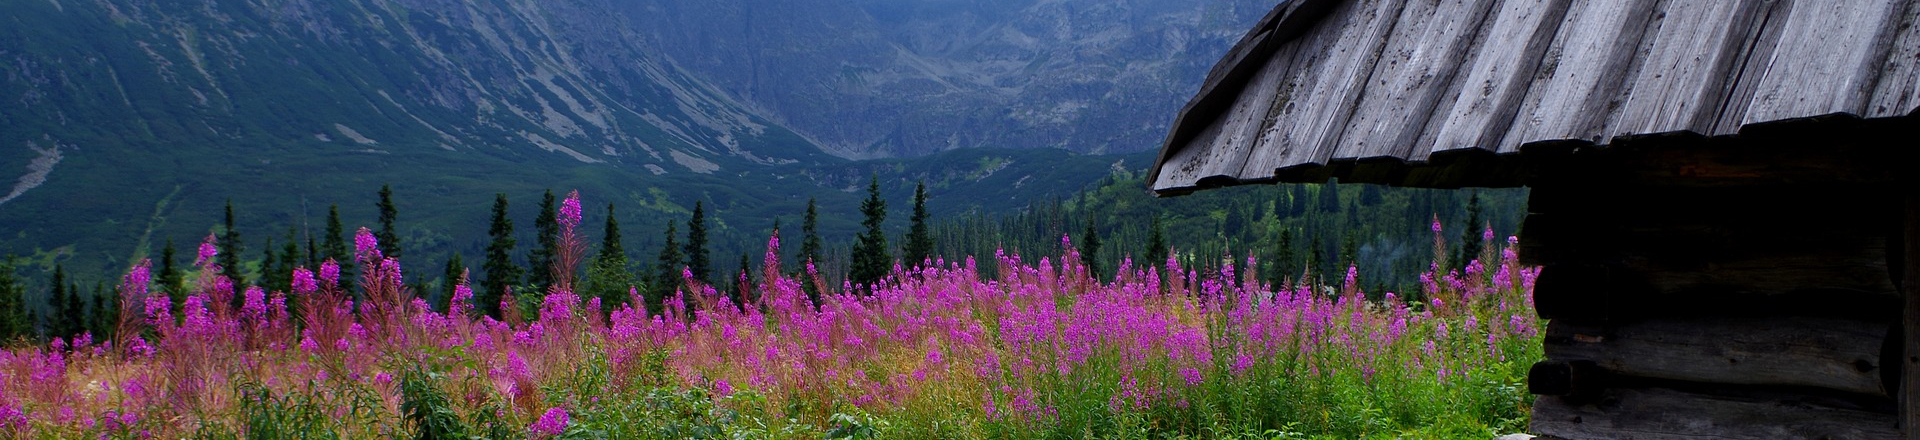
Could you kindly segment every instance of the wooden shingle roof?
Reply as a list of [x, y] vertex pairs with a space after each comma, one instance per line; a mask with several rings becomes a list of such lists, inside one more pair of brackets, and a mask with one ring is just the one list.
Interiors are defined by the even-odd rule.
[[1290, 0], [1276, 7], [1215, 67], [1198, 95], [1180, 112], [1148, 181], [1157, 194], [1179, 194], [1206, 187], [1279, 181], [1315, 182], [1327, 179], [1432, 187], [1521, 185], [1515, 173], [1480, 173], [1443, 167], [1458, 157], [1515, 157], [1522, 146], [1558, 143], [1607, 144], [1623, 137], [1668, 133], [1732, 137], [1757, 124], [1836, 115], [1874, 120], [1920, 114], [1920, 0]]

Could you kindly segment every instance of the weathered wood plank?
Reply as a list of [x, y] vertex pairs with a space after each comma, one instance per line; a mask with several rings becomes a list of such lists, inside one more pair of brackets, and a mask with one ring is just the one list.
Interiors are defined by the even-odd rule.
[[1742, 46], [1728, 81], [1724, 84], [1726, 92], [1720, 101], [1709, 104], [1719, 106], [1710, 132], [1714, 134], [1735, 133], [1743, 127], [1742, 121], [1766, 72], [1774, 50], [1778, 46], [1784, 25], [1792, 11], [1791, 0], [1763, 0], [1754, 16], [1756, 20], [1748, 29], [1743, 39], [1731, 42]]
[[1904, 12], [1898, 13], [1899, 22], [1891, 27], [1899, 33], [1892, 37], [1892, 47], [1881, 70], [1882, 74], [1866, 110], [1866, 115], [1870, 117], [1884, 117], [1904, 115], [1920, 110], [1920, 0], [1907, 0]]
[[1180, 188], [1189, 188], [1198, 186], [1199, 179], [1208, 176], [1202, 173], [1206, 171], [1210, 162], [1221, 159], [1215, 156], [1221, 153], [1208, 148], [1206, 144], [1218, 139], [1224, 125], [1224, 119], [1213, 119], [1208, 126], [1195, 136], [1195, 144], [1176, 150], [1159, 165], [1159, 171], [1152, 186], [1157, 190]]
[[1202, 179], [1217, 176], [1225, 176], [1235, 178], [1258, 178], [1267, 176], [1242, 174], [1243, 167], [1270, 115], [1273, 102], [1279, 92], [1280, 80], [1292, 67], [1293, 54], [1299, 50], [1298, 45], [1290, 45], [1280, 49], [1261, 69], [1218, 121], [1219, 130], [1208, 129], [1195, 138], [1196, 144], [1186, 147], [1206, 152], [1195, 176]]
[[1643, 35], [1653, 16], [1656, 0], [1576, 1], [1568, 12], [1538, 70], [1506, 138], [1510, 142], [1526, 142], [1575, 139], [1606, 143], [1601, 133], [1624, 83], [1635, 73], [1632, 68]]
[[1282, 87], [1286, 92], [1274, 104], [1273, 121], [1248, 159], [1243, 175], [1273, 175], [1279, 168], [1309, 165], [1325, 165], [1338, 148], [1337, 134], [1353, 111], [1372, 69], [1407, 0], [1360, 0], [1341, 3], [1323, 19], [1322, 26], [1297, 40], [1301, 48], [1293, 65], [1300, 66]]
[[1616, 136], [1677, 131], [1689, 131], [1702, 134], [1732, 134], [1712, 132], [1715, 118], [1728, 91], [1725, 85], [1734, 82], [1733, 66], [1745, 55], [1747, 31], [1760, 16], [1762, 0], [1728, 1], [1669, 1], [1661, 5], [1659, 25], [1649, 36], [1651, 50], [1642, 56], [1642, 65], [1631, 82], [1625, 102], [1616, 113], [1605, 135]]
[[1893, 414], [1823, 405], [1790, 395], [1772, 396], [1726, 396], [1683, 392], [1661, 388], [1609, 389], [1597, 400], [1586, 403], [1571, 403], [1559, 397], [1541, 397], [1534, 402], [1531, 431], [1537, 434], [1571, 440], [1604, 439], [1631, 440], [1695, 440], [1703, 438], [1738, 439], [1819, 439], [1840, 440], [1893, 438], [1898, 435]]
[[1437, 109], [1428, 125], [1433, 128], [1418, 142], [1436, 151], [1477, 147], [1503, 153], [1517, 152], [1522, 141], [1503, 142], [1535, 73], [1567, 12], [1571, 0], [1505, 0], [1498, 6], [1471, 62], [1462, 68], [1450, 103]]
[[1544, 350], [1548, 359], [1567, 361], [1589, 361], [1612, 374], [1650, 378], [1721, 384], [1809, 387], [1873, 396], [1891, 396], [1882, 376], [1882, 347], [1894, 322], [1836, 318], [1796, 317], [1680, 317], [1605, 324], [1566, 319], [1554, 319], [1547, 327]]
[[[1395, 157], [1424, 162], [1431, 150], [1431, 145], [1420, 145], [1416, 142], [1425, 131], [1435, 109], [1442, 101], [1442, 93], [1451, 88], [1457, 72], [1472, 48], [1489, 11], [1497, 2], [1493, 0], [1412, 1], [1402, 10], [1380, 59], [1375, 63], [1352, 116], [1338, 133], [1341, 152], [1334, 155], [1335, 159]], [[1505, 45], [1520, 44], [1503, 35], [1499, 41], [1480, 44]]]
[[1877, 86], [1892, 38], [1886, 28], [1901, 18], [1895, 15], [1906, 7], [1904, 0], [1854, 0], [1850, 1], [1796, 1], [1781, 34], [1781, 41], [1772, 54], [1753, 100], [1743, 119], [1743, 125], [1839, 112], [1864, 115], [1869, 96]]

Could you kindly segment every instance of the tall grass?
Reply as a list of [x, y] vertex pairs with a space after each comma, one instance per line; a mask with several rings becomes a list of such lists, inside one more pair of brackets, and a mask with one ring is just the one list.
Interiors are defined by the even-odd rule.
[[[1072, 247], [1058, 257], [991, 256], [998, 279], [987, 279], [973, 257], [895, 273], [867, 296], [843, 285], [813, 304], [800, 286], [818, 277], [794, 277], [778, 266], [778, 236], [770, 240], [760, 284], [731, 297], [689, 280], [653, 315], [638, 296], [613, 308], [574, 295], [564, 276], [527, 318], [512, 314], [504, 321], [473, 315], [472, 292], [463, 283], [445, 314], [407, 293], [398, 264], [382, 256], [364, 228], [357, 243], [365, 300], [357, 303], [338, 287], [338, 265], [296, 270], [293, 293], [246, 288], [239, 311], [227, 307], [232, 290], [204, 246], [196, 290], [176, 312], [164, 295], [149, 291], [146, 266], [131, 269], [121, 290], [126, 319], [110, 339], [81, 338], [0, 351], [0, 434], [25, 438], [1091, 438], [1479, 438], [1525, 427], [1527, 397], [1519, 386], [1524, 369], [1542, 355], [1530, 290], [1536, 271], [1518, 266], [1511, 247], [1489, 246], [1480, 259], [1450, 271], [1439, 255], [1416, 302], [1388, 292], [1371, 297], [1352, 279], [1271, 286], [1227, 263], [1219, 273], [1196, 273], [1171, 259], [1163, 264], [1124, 263], [1113, 279], [1093, 279]], [[572, 274], [581, 246], [567, 246], [556, 273]], [[575, 219], [562, 219], [564, 238], [576, 244]]]

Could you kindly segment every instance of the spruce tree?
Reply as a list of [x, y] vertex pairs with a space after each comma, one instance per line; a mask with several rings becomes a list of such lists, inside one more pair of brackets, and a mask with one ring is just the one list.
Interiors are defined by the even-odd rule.
[[865, 231], [860, 234], [852, 250], [853, 263], [849, 275], [849, 281], [866, 289], [870, 293], [873, 286], [889, 273], [892, 260], [883, 227], [886, 214], [885, 209], [885, 202], [880, 196], [879, 188], [876, 176], [871, 179], [868, 192], [869, 197], [862, 204], [861, 209]]
[[627, 300], [628, 290], [634, 283], [630, 260], [626, 255], [614, 209], [614, 205], [610, 203], [607, 209], [607, 217], [603, 232], [603, 241], [595, 258], [589, 267], [583, 290], [587, 295], [601, 299], [603, 308], [610, 309]]
[[[263, 244], [262, 258], [257, 277], [257, 283], [264, 289], [271, 291], [277, 280], [275, 278], [275, 268], [280, 265], [274, 244], [273, 238], [269, 234], [266, 238]], [[244, 290], [240, 288], [236, 286], [236, 290]]]
[[444, 270], [441, 297], [431, 302], [439, 311], [444, 312], [451, 310], [449, 301], [454, 297], [457, 286], [463, 282], [466, 269], [461, 254], [457, 251], [453, 251], [449, 257]]
[[927, 197], [923, 180], [916, 187], [913, 211], [910, 219], [911, 223], [909, 232], [905, 239], [903, 251], [903, 263], [911, 267], [922, 267], [932, 255], [934, 244], [926, 223], [928, 218], [925, 204]]
[[274, 283], [267, 287], [269, 291], [291, 292], [292, 274], [295, 268], [301, 267], [299, 247], [297, 243], [297, 229], [290, 226], [287, 233], [285, 243], [282, 247], [278, 265], [273, 268]]
[[707, 232], [703, 205], [703, 201], [696, 201], [696, 206], [688, 223], [687, 240], [684, 251], [688, 271], [692, 273], [694, 279], [707, 284], [712, 284], [711, 276], [712, 272], [711, 260], [707, 248]]
[[555, 197], [550, 189], [545, 191], [537, 216], [533, 222], [536, 235], [536, 246], [529, 251], [528, 258], [528, 281], [538, 292], [546, 292], [555, 282], [552, 269], [555, 257], [559, 251], [559, 227]]
[[80, 311], [75, 310], [80, 304], [77, 300], [78, 291], [69, 291], [63, 265], [57, 263], [51, 282], [51, 291], [49, 299], [50, 318], [48, 324], [49, 334], [56, 337], [66, 337], [79, 333], [78, 327], [84, 322], [84, 317]]
[[1339, 212], [1343, 206], [1340, 198], [1339, 189], [1337, 184], [1328, 183], [1319, 185], [1319, 212], [1323, 214], [1329, 214]]
[[219, 263], [222, 267], [222, 274], [231, 281], [234, 287], [232, 292], [220, 292], [230, 296], [230, 304], [233, 310], [238, 310], [242, 304], [243, 298], [242, 294], [246, 281], [241, 271], [241, 261], [239, 256], [243, 249], [236, 226], [233, 205], [229, 198], [225, 208], [225, 226], [224, 235], [218, 244], [220, 251], [218, 258]]
[[1150, 234], [1148, 242], [1148, 248], [1145, 254], [1146, 259], [1143, 263], [1150, 267], [1156, 267], [1165, 263], [1169, 249], [1164, 236], [1164, 226], [1160, 216], [1156, 214], [1152, 217], [1150, 225]]
[[1093, 219], [1089, 218], [1081, 237], [1080, 250], [1082, 260], [1090, 276], [1096, 280], [1100, 279], [1104, 272], [1099, 263], [1099, 252], [1102, 244], [1097, 232]]
[[670, 297], [672, 292], [677, 289], [681, 282], [681, 269], [684, 263], [676, 239], [676, 229], [675, 222], [669, 221], [665, 233], [665, 242], [657, 256], [655, 269], [651, 287], [646, 295], [647, 306], [651, 313], [656, 314], [664, 313], [663, 303], [664, 299]]
[[383, 256], [387, 258], [400, 259], [402, 250], [395, 223], [397, 219], [397, 209], [392, 200], [392, 193], [389, 185], [384, 184], [378, 194], [379, 200], [376, 205], [378, 212], [378, 218], [381, 228], [375, 235], [379, 242], [378, 246]]
[[482, 290], [476, 293], [477, 309], [498, 320], [503, 316], [500, 307], [501, 298], [508, 289], [520, 283], [522, 268], [511, 262], [511, 255], [515, 242], [511, 220], [507, 216], [508, 201], [504, 192], [496, 195], [489, 231], [491, 241], [487, 248], [487, 258], [483, 267], [486, 277], [481, 284]]
[[810, 197], [802, 225], [803, 239], [799, 248], [799, 253], [796, 258], [804, 271], [804, 265], [811, 262], [819, 262], [823, 244], [818, 232], [816, 200]]
[[170, 298], [173, 310], [179, 310], [186, 296], [183, 276], [175, 266], [176, 249], [172, 240], [168, 238], [162, 252], [159, 270], [156, 278], [159, 283], [159, 288], [163, 294]]
[[1470, 197], [1466, 208], [1468, 216], [1465, 224], [1461, 229], [1461, 247], [1459, 257], [1452, 260], [1464, 267], [1471, 262], [1480, 258], [1483, 244], [1482, 235], [1484, 230], [1482, 225], [1480, 200], [1477, 190], [1470, 190]]
[[330, 205], [328, 218], [323, 239], [322, 259], [332, 259], [339, 267], [339, 285], [345, 292], [353, 292], [356, 278], [354, 274], [357, 266], [354, 262], [345, 238], [344, 228], [340, 219], [337, 204]]
[[106, 340], [112, 337], [111, 332], [116, 323], [119, 312], [117, 305], [114, 301], [115, 296], [107, 290], [104, 283], [97, 282], [93, 290], [92, 305], [89, 316], [88, 327], [97, 340]]
[[9, 343], [19, 338], [32, 336], [33, 326], [32, 317], [25, 297], [25, 293], [16, 276], [13, 264], [14, 256], [0, 257], [0, 344]]

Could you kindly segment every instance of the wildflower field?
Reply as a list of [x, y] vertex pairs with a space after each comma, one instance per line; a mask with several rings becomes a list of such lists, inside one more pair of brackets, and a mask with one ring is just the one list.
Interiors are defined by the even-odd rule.
[[[723, 292], [689, 281], [651, 314], [638, 292], [620, 305], [571, 294], [572, 276], [564, 276], [524, 314], [508, 294], [501, 321], [474, 313], [472, 289], [461, 286], [450, 304], [431, 305], [407, 292], [398, 263], [383, 257], [364, 228], [356, 253], [365, 296], [357, 302], [341, 290], [336, 263], [295, 271], [292, 293], [235, 286], [218, 275], [211, 238], [201, 248], [194, 293], [178, 306], [153, 290], [145, 264], [131, 268], [120, 288], [122, 317], [115, 333], [0, 350], [0, 435], [12, 438], [417, 438], [421, 439], [940, 438], [1485, 438], [1524, 429], [1530, 400], [1521, 384], [1526, 368], [1541, 357], [1538, 322], [1530, 299], [1535, 270], [1518, 266], [1512, 248], [1492, 245], [1457, 270], [1436, 261], [1420, 293], [1361, 293], [1355, 281], [1272, 286], [1230, 264], [1213, 273], [1196, 273], [1171, 260], [1160, 264], [1123, 263], [1111, 279], [1094, 279], [1071, 248], [1062, 256], [993, 255], [990, 260], [937, 261], [919, 269], [898, 269], [879, 286], [824, 287], [816, 305], [801, 283], [820, 283], [810, 267], [796, 275], [779, 267], [778, 236], [771, 240], [760, 280], [748, 292]], [[554, 273], [572, 274], [581, 252], [576, 198], [561, 213], [563, 251]], [[998, 277], [984, 277], [978, 264], [996, 264]], [[228, 304], [235, 288], [245, 293], [238, 308]]]

